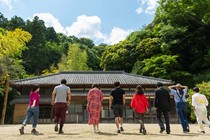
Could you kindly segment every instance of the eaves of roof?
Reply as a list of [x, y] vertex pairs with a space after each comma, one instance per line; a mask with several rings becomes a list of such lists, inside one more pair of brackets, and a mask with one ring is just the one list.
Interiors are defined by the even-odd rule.
[[25, 86], [29, 85], [38, 84], [42, 86], [52, 86], [60, 84], [61, 79], [66, 79], [67, 81], [67, 85], [71, 86], [74, 85], [74, 86], [79, 85], [91, 85], [95, 83], [102, 85], [108, 85], [106, 86], [113, 85], [114, 81], [118, 81], [123, 85], [139, 85], [137, 84], [146, 85], [154, 85], [158, 82], [162, 82], [165, 85], [170, 85], [174, 83], [170, 80], [163, 79], [150, 77], [146, 76], [143, 76], [135, 74], [126, 73], [123, 71], [63, 71], [58, 73], [45, 76], [39, 76], [32, 78], [23, 79], [19, 80], [11, 80], [10, 85], [13, 86]]

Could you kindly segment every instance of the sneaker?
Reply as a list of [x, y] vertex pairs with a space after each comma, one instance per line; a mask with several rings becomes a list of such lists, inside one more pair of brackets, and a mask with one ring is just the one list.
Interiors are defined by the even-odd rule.
[[54, 131], [57, 132], [58, 130], [58, 124], [56, 124], [54, 128]]
[[100, 133], [100, 130], [96, 130], [96, 133]]
[[24, 127], [23, 126], [19, 129], [20, 133], [20, 134], [24, 134]]
[[168, 134], [170, 134], [170, 132], [165, 132]]
[[59, 134], [64, 134], [63, 130], [59, 130]]
[[147, 133], [146, 129], [143, 129], [143, 135], [146, 135]]
[[160, 133], [163, 133], [165, 130], [165, 128], [161, 128]]
[[117, 130], [117, 133], [121, 133], [120, 130]]
[[123, 127], [120, 127], [120, 131], [124, 131]]
[[34, 134], [35, 135], [39, 133], [39, 132], [35, 130], [37, 129], [32, 129], [31, 134]]
[[205, 131], [198, 131], [198, 133], [201, 133], [205, 134]]

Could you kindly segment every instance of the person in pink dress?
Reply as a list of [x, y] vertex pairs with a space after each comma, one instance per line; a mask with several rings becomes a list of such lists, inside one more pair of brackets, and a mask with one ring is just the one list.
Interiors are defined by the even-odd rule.
[[147, 112], [148, 112], [148, 110], [149, 104], [147, 99], [141, 86], [139, 84], [136, 88], [135, 94], [134, 95], [130, 104], [131, 108], [135, 111], [138, 116], [140, 124], [140, 128], [139, 132], [144, 134], [145, 136], [147, 132], [146, 131], [144, 124], [144, 113]]
[[87, 109], [89, 117], [88, 119], [88, 123], [89, 125], [93, 125], [94, 131], [95, 132], [100, 132], [99, 129], [99, 124], [101, 109], [102, 107], [103, 95], [102, 91], [99, 89], [99, 85], [98, 84], [94, 84], [93, 83], [92, 88], [88, 93], [87, 100]]

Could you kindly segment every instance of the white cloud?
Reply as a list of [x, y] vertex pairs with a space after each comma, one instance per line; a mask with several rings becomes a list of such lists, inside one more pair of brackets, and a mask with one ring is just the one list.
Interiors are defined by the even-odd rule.
[[57, 33], [61, 33], [66, 34], [66, 32], [64, 28], [60, 23], [58, 19], [53, 16], [52, 14], [48, 13], [36, 13], [38, 14], [34, 14], [33, 17], [34, 18], [36, 16], [40, 17], [38, 18], [44, 21], [45, 22], [45, 26], [48, 27], [53, 27]]
[[[159, 0], [140, 0], [141, 4], [141, 6], [140, 7], [136, 9], [136, 13], [139, 14], [143, 13], [150, 14], [154, 14], [156, 9], [157, 8], [159, 4], [158, 3]], [[145, 7], [147, 8], [144, 8]]]
[[57, 18], [55, 18], [52, 14], [48, 13], [38, 13], [33, 15], [33, 18], [30, 18], [30, 20], [33, 20], [34, 17], [37, 16], [42, 20], [45, 22], [45, 26], [48, 27], [53, 27], [57, 33], [62, 33], [68, 36], [72, 36], [73, 35], [79, 38], [83, 37], [88, 38], [94, 41], [95, 44], [106, 43], [106, 44], [110, 44], [112, 45], [117, 43], [120, 41], [125, 39], [131, 32], [131, 30], [126, 31], [117, 27], [114, 27], [109, 35], [107, 35], [101, 32], [101, 27], [100, 29], [101, 24], [101, 20], [99, 17], [95, 16], [90, 16], [82, 15], [77, 17], [76, 21], [71, 24], [71, 25], [67, 27], [63, 27]]
[[139, 14], [140, 14], [144, 11], [143, 8], [139, 7], [140, 8], [136, 9], [136, 13]]
[[105, 39], [105, 37], [101, 31], [100, 32], [101, 19], [99, 17], [95, 16], [91, 16], [81, 15], [82, 16], [78, 16], [77, 19], [71, 26], [67, 27], [66, 26], [67, 35], [73, 35], [77, 37], [84, 37], [92, 39], [98, 42]]
[[111, 32], [109, 36], [106, 38], [105, 43], [113, 45], [114, 44], [118, 43], [118, 42], [123, 40], [133, 31], [131, 30], [126, 31], [117, 27], [114, 27]]
[[0, 0], [0, 5], [8, 7], [11, 11], [12, 9], [12, 0]]

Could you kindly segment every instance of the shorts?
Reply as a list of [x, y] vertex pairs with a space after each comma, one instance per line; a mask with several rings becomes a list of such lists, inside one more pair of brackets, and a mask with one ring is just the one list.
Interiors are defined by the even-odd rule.
[[123, 117], [123, 105], [113, 105], [113, 111], [114, 117]]

